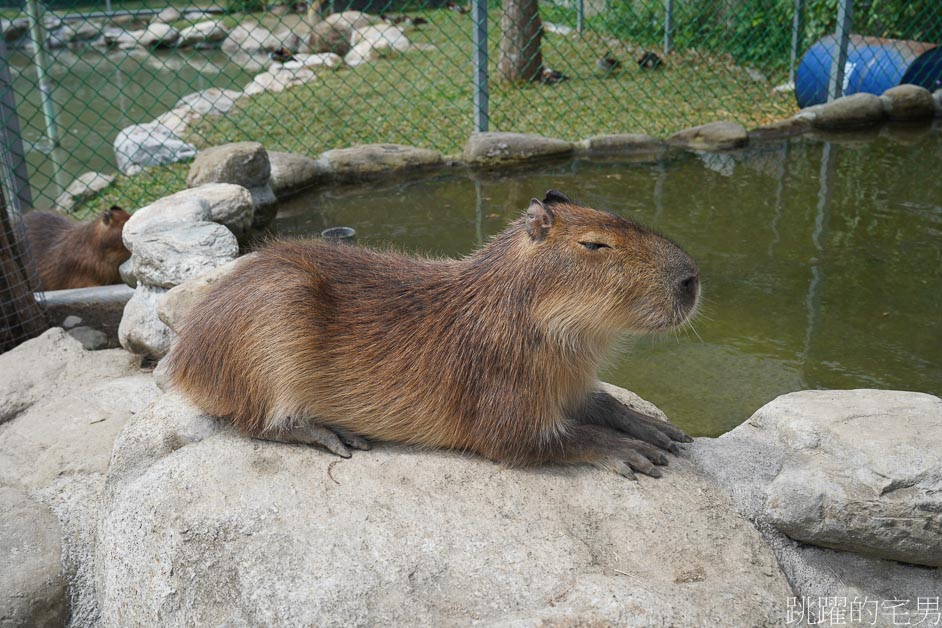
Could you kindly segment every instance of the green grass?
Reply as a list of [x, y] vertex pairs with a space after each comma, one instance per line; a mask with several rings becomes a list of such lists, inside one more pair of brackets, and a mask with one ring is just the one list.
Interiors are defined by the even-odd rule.
[[[423, 13], [432, 23], [408, 35], [413, 42], [435, 45], [435, 51], [412, 51], [398, 57], [336, 71], [322, 70], [317, 81], [276, 94], [269, 93], [243, 99], [237, 108], [224, 117], [204, 119], [189, 128], [187, 139], [200, 148], [231, 141], [256, 140], [271, 150], [298, 152], [314, 156], [327, 149], [360, 143], [391, 142], [438, 149], [446, 154], [458, 154], [472, 130], [471, 17], [442, 10]], [[772, 85], [786, 77], [772, 75], [769, 82], [754, 82], [728, 58], [686, 49], [671, 55], [662, 70], [646, 71], [636, 67], [634, 42], [615, 42], [596, 34], [546, 35], [543, 46], [544, 64], [565, 73], [570, 79], [557, 85], [502, 85], [497, 76], [499, 28], [495, 19], [489, 29], [491, 62], [491, 130], [526, 132], [577, 140], [596, 134], [637, 132], [663, 137], [682, 128], [718, 120], [736, 120], [749, 127], [781, 119], [796, 111], [792, 96], [772, 94]], [[186, 165], [149, 170], [133, 178], [120, 177], [94, 205], [104, 207], [114, 203], [137, 207], [184, 186]], [[608, 52], [622, 60], [622, 69], [603, 76], [595, 67], [596, 60]]]

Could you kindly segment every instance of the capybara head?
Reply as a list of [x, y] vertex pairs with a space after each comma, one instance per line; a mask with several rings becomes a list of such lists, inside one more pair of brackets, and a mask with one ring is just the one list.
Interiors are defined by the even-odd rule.
[[119, 206], [113, 205], [96, 219], [96, 234], [99, 239], [101, 249], [109, 263], [113, 263], [118, 266], [130, 257], [130, 252], [124, 245], [122, 238], [123, 227], [130, 217], [130, 214]]
[[568, 327], [567, 323], [586, 321], [603, 334], [609, 330], [644, 332], [662, 331], [679, 326], [691, 318], [697, 310], [700, 292], [698, 268], [690, 256], [670, 240], [639, 224], [611, 213], [599, 211], [578, 205], [558, 191], [549, 190], [543, 200], [532, 199], [522, 220], [525, 231], [524, 246], [531, 271], [537, 275], [538, 290], [537, 315], [545, 321]]

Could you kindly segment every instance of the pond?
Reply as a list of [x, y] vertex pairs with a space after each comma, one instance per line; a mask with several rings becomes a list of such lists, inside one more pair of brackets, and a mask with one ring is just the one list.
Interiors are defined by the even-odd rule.
[[557, 188], [583, 204], [620, 213], [657, 229], [682, 245], [700, 264], [704, 293], [703, 313], [695, 323], [696, 332], [634, 338], [603, 374], [603, 379], [633, 390], [661, 407], [676, 423], [696, 435], [718, 435], [741, 423], [762, 405], [780, 394], [803, 389], [887, 388], [942, 394], [942, 131], [887, 127], [881, 133], [771, 143], [737, 154], [675, 154], [662, 161], [641, 163], [581, 161], [501, 174], [456, 172], [411, 180], [321, 191], [296, 199], [281, 210], [276, 226], [281, 233], [318, 233], [326, 227], [344, 225], [356, 228], [360, 243], [446, 256], [463, 255], [500, 230], [548, 188]]

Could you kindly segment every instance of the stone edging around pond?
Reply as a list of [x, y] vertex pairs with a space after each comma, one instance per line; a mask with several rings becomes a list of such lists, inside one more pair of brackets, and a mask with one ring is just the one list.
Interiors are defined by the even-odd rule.
[[722, 151], [742, 148], [755, 141], [781, 138], [818, 130], [848, 130], [878, 124], [887, 119], [906, 121], [926, 120], [942, 114], [942, 89], [933, 94], [920, 87], [904, 85], [887, 90], [883, 95], [857, 94], [803, 110], [793, 117], [749, 132], [735, 122], [717, 122], [679, 131], [663, 141], [646, 135], [631, 134], [596, 136], [576, 143], [534, 135], [496, 132], [471, 134], [462, 155], [449, 158], [434, 150], [394, 144], [372, 144], [329, 150], [316, 159], [292, 153], [268, 152], [258, 142], [243, 142], [212, 147], [197, 154], [189, 170], [188, 189], [164, 198], [136, 211], [125, 227], [124, 242], [133, 255], [122, 267], [122, 277], [136, 288], [119, 326], [119, 342], [131, 352], [158, 358], [167, 352], [181, 307], [160, 307], [161, 297], [170, 290], [238, 258], [240, 241], [252, 230], [265, 228], [274, 218], [278, 201], [311, 187], [449, 167], [491, 167], [531, 163], [538, 160], [571, 156], [633, 155], [659, 155], [669, 147], [700, 151]]

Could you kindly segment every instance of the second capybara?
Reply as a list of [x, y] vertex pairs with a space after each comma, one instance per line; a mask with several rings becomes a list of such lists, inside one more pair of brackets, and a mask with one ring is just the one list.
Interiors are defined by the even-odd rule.
[[469, 451], [505, 464], [588, 463], [634, 478], [633, 470], [659, 477], [658, 467], [689, 437], [669, 423], [636, 412], [601, 390], [596, 373], [620, 333], [660, 332], [686, 323], [697, 309], [700, 291], [697, 265], [678, 245], [631, 220], [576, 204], [553, 189], [541, 200], [533, 199], [523, 216], [467, 258], [436, 260], [312, 240], [273, 242], [219, 281], [188, 314], [167, 358], [170, 382], [207, 413], [227, 419], [247, 435], [268, 440], [321, 445], [346, 458], [350, 448], [365, 449], [371, 439]]
[[41, 288], [46, 291], [114, 284], [122, 282], [117, 268], [131, 256], [122, 239], [123, 228], [130, 216], [126, 211], [115, 205], [92, 220], [80, 222], [55, 212], [34, 210], [25, 214], [23, 220], [26, 235], [32, 256], [37, 266]]

